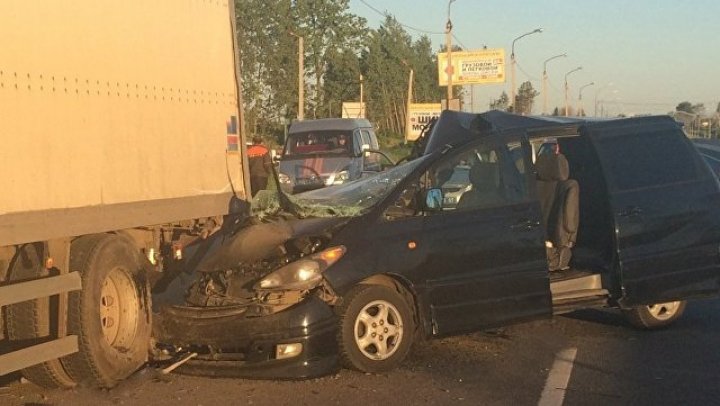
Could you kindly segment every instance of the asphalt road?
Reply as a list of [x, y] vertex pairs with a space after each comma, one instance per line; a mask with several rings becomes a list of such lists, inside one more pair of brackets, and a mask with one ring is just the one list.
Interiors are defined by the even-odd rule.
[[668, 329], [650, 332], [635, 330], [615, 311], [582, 311], [545, 321], [524, 324], [493, 331], [419, 343], [404, 366], [387, 374], [373, 375], [344, 370], [337, 375], [306, 381], [256, 381], [237, 379], [210, 379], [173, 374], [161, 377], [154, 369], [146, 368], [109, 392], [83, 387], [70, 390], [44, 390], [30, 383], [20, 383], [15, 378], [0, 384], [0, 405], [46, 404], [59, 405], [218, 405], [222, 404], [283, 405], [375, 405], [387, 404], [418, 405], [548, 405], [553, 404], [584, 405], [720, 405], [720, 300], [691, 302], [684, 317]]

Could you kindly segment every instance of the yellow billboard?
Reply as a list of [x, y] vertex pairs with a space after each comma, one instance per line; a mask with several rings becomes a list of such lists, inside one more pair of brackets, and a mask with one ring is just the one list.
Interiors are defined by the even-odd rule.
[[[486, 49], [478, 51], [458, 52], [452, 52], [452, 69], [451, 69], [453, 85], [478, 84], [504, 83], [506, 79], [505, 70], [505, 53], [503, 48], [496, 48], [494, 49]], [[447, 53], [443, 52], [438, 53], [438, 64], [439, 86], [447, 86], [448, 72], [448, 68]]]
[[411, 141], [415, 141], [419, 136], [423, 127], [428, 124], [430, 120], [439, 116], [442, 110], [441, 103], [410, 103], [408, 124], [406, 130], [406, 140]]

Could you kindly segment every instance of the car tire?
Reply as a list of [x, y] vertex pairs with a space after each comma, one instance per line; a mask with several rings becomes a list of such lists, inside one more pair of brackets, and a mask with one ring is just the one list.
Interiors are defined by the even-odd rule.
[[[53, 306], [50, 297], [44, 297], [7, 306], [6, 316], [7, 337], [12, 341], [35, 342], [39, 343], [48, 339], [57, 331], [57, 306]], [[20, 247], [12, 264], [9, 276], [9, 281], [16, 281], [34, 279], [48, 276], [49, 272], [44, 268], [44, 246], [41, 242], [33, 244], [26, 244]], [[76, 383], [65, 371], [59, 359], [55, 359], [26, 368], [21, 371], [23, 377], [39, 386], [50, 389], [75, 387]]]
[[71, 269], [81, 272], [83, 290], [69, 294], [68, 332], [78, 336], [79, 352], [63, 358], [63, 364], [71, 376], [78, 382], [87, 382], [94, 386], [110, 388], [136, 371], [147, 361], [150, 338], [150, 297], [146, 279], [138, 258], [137, 248], [129, 238], [112, 234], [82, 236], [71, 244]]
[[398, 292], [390, 287], [379, 285], [361, 284], [352, 289], [343, 299], [342, 303], [337, 308], [340, 326], [338, 339], [341, 365], [347, 368], [372, 373], [387, 371], [396, 368], [406, 357], [412, 345], [415, 329], [414, 314], [406, 299]]
[[682, 316], [685, 310], [687, 303], [686, 301], [675, 301], [636, 307], [624, 310], [623, 312], [628, 321], [636, 327], [643, 329], [654, 329], [664, 327], [672, 323]]

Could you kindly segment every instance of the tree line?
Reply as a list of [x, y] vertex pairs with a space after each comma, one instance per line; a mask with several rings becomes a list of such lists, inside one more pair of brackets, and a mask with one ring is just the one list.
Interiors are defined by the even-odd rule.
[[400, 134], [404, 131], [409, 69], [414, 71], [414, 102], [438, 102], [445, 93], [438, 85], [436, 56], [427, 35], [415, 40], [395, 18], [388, 16], [377, 29], [369, 29], [365, 19], [350, 12], [348, 0], [235, 0], [246, 125], [251, 134], [266, 136], [276, 136], [283, 133], [285, 127], [298, 114], [298, 37], [303, 37], [305, 74], [304, 81], [304, 115], [305, 119], [341, 117], [342, 102], [360, 100], [361, 77], [367, 117], [384, 133]]

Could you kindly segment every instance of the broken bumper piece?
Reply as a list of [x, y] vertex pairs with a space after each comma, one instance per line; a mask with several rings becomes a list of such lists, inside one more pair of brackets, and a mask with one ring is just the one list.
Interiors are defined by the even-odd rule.
[[337, 354], [337, 317], [327, 304], [315, 296], [311, 296], [286, 310], [263, 316], [260, 309], [250, 306], [208, 308], [196, 307], [168, 307], [155, 317], [155, 336], [160, 346], [170, 347], [183, 351], [197, 352], [198, 356], [179, 367], [178, 372], [188, 374], [221, 377], [238, 377], [264, 379], [296, 379], [316, 377], [329, 374], [339, 369]]

